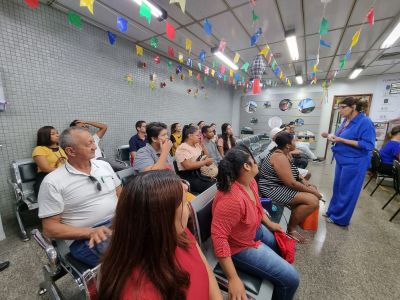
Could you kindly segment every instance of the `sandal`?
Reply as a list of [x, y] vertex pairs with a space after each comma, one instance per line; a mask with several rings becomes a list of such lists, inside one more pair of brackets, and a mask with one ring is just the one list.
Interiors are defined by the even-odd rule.
[[305, 244], [309, 242], [309, 240], [303, 236], [297, 231], [293, 230], [295, 231], [287, 232], [287, 235], [291, 238], [295, 240], [299, 243], [301, 244]]

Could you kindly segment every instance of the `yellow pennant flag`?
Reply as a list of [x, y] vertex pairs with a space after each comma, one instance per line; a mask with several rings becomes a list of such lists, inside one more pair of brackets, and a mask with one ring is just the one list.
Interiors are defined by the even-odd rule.
[[183, 55], [183, 54], [179, 52], [178, 55], [178, 59], [180, 63], [183, 63], [183, 58], [184, 60]]
[[192, 70], [188, 70], [188, 73], [189, 77], [192, 77]]
[[230, 74], [229, 72], [231, 78], [232, 76], [233, 78], [233, 71], [234, 70], [230, 69]]
[[270, 50], [269, 46], [268, 45], [264, 45], [266, 46], [259, 52], [260, 55], [267, 56]]
[[142, 56], [143, 54], [143, 48], [137, 45], [136, 46], [136, 50], [137, 56]]
[[94, 0], [80, 0], [80, 7], [87, 7], [91, 14], [93, 15], [94, 13], [93, 8]]
[[186, 38], [185, 44], [185, 48], [190, 54], [192, 47], [192, 41], [190, 39]]
[[213, 78], [215, 74], [215, 70], [213, 68], [211, 71], [211, 75]]
[[240, 54], [236, 52], [234, 57], [233, 61], [235, 64], [238, 63], [238, 62], [240, 58]]
[[291, 87], [291, 83], [290, 79], [288, 79], [287, 84], [290, 88]]
[[282, 79], [283, 75], [283, 72], [281, 71], [280, 70], [279, 79]]
[[316, 63], [313, 67], [313, 72], [316, 73], [317, 71], [317, 65]]
[[351, 46], [352, 47], [357, 44], [360, 34], [360, 31], [358, 31], [353, 35], [352, 39]]

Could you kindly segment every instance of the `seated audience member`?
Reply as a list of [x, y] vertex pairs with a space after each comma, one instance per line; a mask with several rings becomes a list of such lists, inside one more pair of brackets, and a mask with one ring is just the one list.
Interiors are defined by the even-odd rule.
[[127, 168], [125, 165], [114, 160], [110, 160], [110, 159], [104, 157], [100, 147], [99, 148], [99, 143], [105, 134], [107, 130], [107, 125], [102, 123], [89, 121], [75, 120], [71, 122], [70, 127], [81, 127], [89, 130], [89, 126], [92, 126], [98, 129], [98, 130], [93, 136], [94, 141], [97, 148], [95, 152], [95, 159], [97, 159], [107, 161], [116, 172], [124, 169]]
[[199, 131], [197, 127], [185, 125], [183, 129], [183, 143], [177, 148], [175, 156], [179, 172], [179, 176], [189, 182], [191, 187], [191, 190], [196, 193], [201, 193], [210, 187], [215, 183], [211, 178], [200, 175], [200, 168], [204, 166], [209, 166], [213, 163], [213, 159], [209, 157], [203, 160], [199, 160], [204, 152], [200, 144]]
[[225, 153], [236, 145], [236, 142], [234, 137], [233, 134], [232, 126], [228, 123], [224, 123], [221, 127], [222, 134], [217, 143], [218, 149], [222, 157], [224, 157]]
[[108, 239], [111, 234], [110, 226], [121, 188], [121, 182], [108, 163], [100, 160], [94, 160], [96, 146], [93, 138], [87, 130], [79, 127], [72, 127], [63, 131], [60, 137], [60, 145], [68, 156], [68, 160], [65, 165], [46, 176], [41, 185], [38, 198], [39, 208], [39, 217], [42, 221], [44, 235], [49, 238], [67, 240], [71, 254], [74, 258], [92, 267], [96, 266], [102, 253], [108, 244]]
[[202, 133], [204, 138], [203, 145], [207, 148], [209, 157], [213, 158], [216, 164], [219, 164], [220, 160], [222, 159], [217, 147], [217, 146], [214, 140], [214, 132], [210, 126], [205, 125], [202, 129]]
[[136, 122], [135, 126], [137, 133], [129, 139], [129, 148], [131, 165], [133, 165], [136, 153], [139, 149], [145, 146], [146, 146], [146, 135], [145, 137], [146, 131], [146, 122], [141, 120]]
[[197, 125], [199, 129], [200, 133], [199, 138], [200, 136], [200, 143], [203, 143], [204, 139], [203, 132], [202, 134], [202, 129], [205, 125], [205, 122], [203, 121], [199, 121], [197, 124]]
[[116, 213], [113, 223], [114, 230], [112, 235], [110, 244], [102, 260], [100, 272], [99, 300], [125, 299], [123, 300], [144, 299], [223, 299], [214, 275], [193, 235], [187, 228], [189, 209], [184, 196], [186, 186], [182, 184], [180, 178], [171, 171], [158, 170], [144, 173], [137, 176], [124, 188], [117, 206]]
[[211, 123], [210, 126], [212, 129], [214, 133], [214, 135], [213, 139], [216, 144], [218, 140], [218, 136], [216, 130], [216, 125], [215, 123]]
[[393, 161], [395, 160], [399, 160], [400, 162], [400, 126], [394, 126], [388, 135], [389, 140], [388, 141], [382, 148], [379, 152], [380, 154], [382, 163], [380, 172], [381, 171], [387, 174], [392, 174], [393, 170]]
[[249, 274], [269, 280], [274, 286], [272, 299], [292, 299], [299, 284], [299, 275], [295, 268], [280, 256], [278, 247], [273, 232], [283, 230], [280, 225], [269, 220], [261, 204], [257, 184], [254, 178], [258, 173], [258, 166], [249, 150], [244, 146], [238, 146], [228, 151], [219, 165], [219, 172], [217, 178], [218, 191], [215, 198], [212, 209], [212, 217], [211, 233], [215, 254], [228, 280], [228, 291], [231, 299], [247, 299], [244, 286], [237, 274], [236, 269]]
[[171, 133], [170, 140], [172, 141], [173, 145], [172, 149], [171, 150], [171, 155], [174, 156], [177, 148], [182, 142], [182, 127], [180, 123], [173, 123], [171, 126]]
[[59, 135], [57, 131], [54, 127], [50, 126], [44, 126], [38, 130], [37, 135], [37, 142], [36, 146], [33, 150], [32, 157], [36, 164], [38, 173], [37, 178], [33, 187], [35, 195], [38, 195], [40, 186], [42, 182], [46, 175], [55, 170], [64, 164], [67, 158], [67, 157], [63, 149], [58, 144], [59, 139]]
[[[272, 139], [266, 150], [267, 154], [277, 147], [277, 143], [276, 145], [275, 140], [276, 135], [280, 132], [282, 132], [282, 129], [278, 127], [276, 127], [272, 129], [270, 135], [271, 139]], [[311, 178], [311, 171], [310, 173], [307, 169], [299, 168], [298, 168], [300, 175], [301, 176], [308, 180]], [[289, 153], [292, 154], [292, 153], [293, 152]]]
[[270, 198], [274, 201], [283, 205], [287, 205], [291, 210], [291, 216], [288, 225], [288, 233], [301, 243], [306, 242], [306, 239], [297, 232], [297, 225], [299, 224], [319, 206], [319, 200], [321, 196], [316, 187], [312, 185], [306, 180], [300, 176], [297, 168], [292, 162], [290, 153], [295, 147], [293, 143], [293, 136], [286, 132], [281, 132], [276, 135], [275, 140], [277, 147], [262, 161], [259, 183], [260, 191], [262, 197]]

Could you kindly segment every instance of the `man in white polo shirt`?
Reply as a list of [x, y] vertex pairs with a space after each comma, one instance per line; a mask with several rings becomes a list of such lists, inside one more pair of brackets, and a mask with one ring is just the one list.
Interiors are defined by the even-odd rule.
[[59, 140], [60, 145], [64, 150], [68, 157], [66, 164], [47, 175], [41, 185], [38, 197], [39, 209], [39, 216], [42, 220], [43, 230], [46, 237], [67, 240], [72, 256], [92, 267], [96, 266], [101, 255], [108, 243], [108, 238], [111, 233], [110, 227], [112, 218], [114, 214], [118, 198], [121, 191], [121, 182], [108, 162], [94, 159], [96, 148], [95, 141], [88, 131], [83, 128], [72, 127], [63, 131]]

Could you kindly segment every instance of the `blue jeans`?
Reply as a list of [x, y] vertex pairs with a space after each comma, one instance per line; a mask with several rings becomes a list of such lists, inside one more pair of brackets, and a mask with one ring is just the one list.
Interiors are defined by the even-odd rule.
[[274, 289], [272, 299], [292, 299], [299, 285], [299, 275], [296, 269], [279, 255], [278, 247], [274, 236], [264, 225], [260, 225], [256, 233], [255, 240], [260, 240], [262, 242], [258, 248], [248, 248], [232, 256], [233, 264], [240, 270], [248, 274], [267, 279], [269, 281], [274, 285]]
[[[98, 244], [95, 244], [91, 249], [88, 244], [90, 240], [75, 240], [70, 246], [70, 252], [73, 257], [78, 260], [88, 265], [92, 268], [96, 267], [99, 263], [100, 258], [108, 246], [109, 242], [109, 237], [108, 239]], [[105, 226], [110, 227], [111, 225], [111, 221], [109, 221], [96, 226], [95, 227]]]

